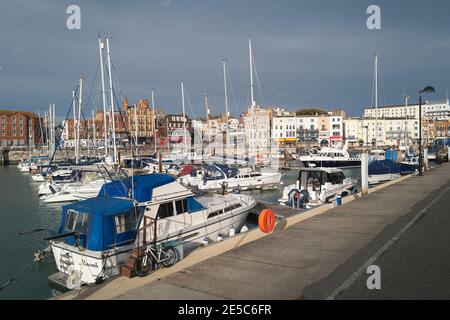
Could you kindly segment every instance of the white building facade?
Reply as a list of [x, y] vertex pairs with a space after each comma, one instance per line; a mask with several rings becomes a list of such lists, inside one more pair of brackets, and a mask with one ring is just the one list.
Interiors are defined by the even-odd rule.
[[[403, 149], [409, 145], [418, 143], [419, 135], [419, 121], [415, 119], [392, 118], [388, 119], [364, 118], [360, 119], [356, 118], [352, 118], [344, 120], [345, 133], [345, 137], [350, 146], [354, 146], [361, 145], [365, 146], [392, 147], [396, 147]], [[426, 131], [422, 130], [422, 138], [426, 138]]]
[[[405, 105], [383, 106], [376, 108], [369, 108], [365, 109], [364, 118], [396, 118], [415, 119], [419, 119], [419, 104]], [[422, 105], [422, 116], [424, 119], [435, 120], [450, 120], [450, 109], [449, 100], [447, 99], [443, 101], [425, 101]]]
[[299, 142], [305, 139], [305, 137], [313, 138], [318, 146], [326, 144], [332, 146], [336, 146], [343, 143], [344, 138], [343, 117], [339, 115], [334, 115], [331, 113], [327, 115], [301, 116], [292, 115], [288, 116], [274, 117], [272, 123], [272, 137], [275, 143]]

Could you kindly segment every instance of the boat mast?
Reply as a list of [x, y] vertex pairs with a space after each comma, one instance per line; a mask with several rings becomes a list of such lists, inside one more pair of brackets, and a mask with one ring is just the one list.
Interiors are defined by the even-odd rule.
[[185, 103], [184, 84], [183, 80], [181, 83], [182, 99], [183, 117], [183, 131], [184, 149], [184, 155], [187, 155], [187, 146], [186, 127], [186, 120]]
[[226, 164], [226, 156], [228, 136], [228, 126], [229, 122], [228, 115], [228, 101], [227, 82], [227, 78], [226, 59], [225, 57], [222, 61], [223, 65], [224, 89], [225, 103], [225, 127], [223, 139], [223, 155], [224, 161]]
[[81, 116], [82, 102], [83, 82], [83, 78], [81, 77], [79, 82], [80, 88], [79, 95], [78, 114], [77, 129], [77, 133], [76, 152], [76, 164], [80, 163], [79, 162], [80, 150], [80, 122]]
[[228, 101], [227, 82], [227, 72], [226, 59], [225, 57], [222, 61], [223, 67], [224, 86], [225, 105], [225, 117], [226, 127], [228, 127], [228, 114], [229, 116], [228, 109]]
[[51, 121], [52, 139], [52, 151], [53, 153], [56, 148], [55, 130], [55, 117], [54, 112], [55, 114], [54, 104], [51, 104]]
[[[73, 135], [76, 143], [76, 133], [77, 135], [76, 126], [76, 104], [75, 91], [72, 91], [72, 95], [73, 99], [72, 103], [73, 113]], [[76, 151], [76, 145], [75, 147], [75, 153]]]
[[208, 140], [208, 147], [211, 142], [210, 139], [211, 134], [210, 133], [210, 128], [209, 113], [210, 113], [208, 105], [208, 96], [205, 92], [204, 96], [205, 100], [206, 117]]
[[375, 148], [377, 151], [378, 147], [378, 133], [379, 135], [378, 126], [378, 56], [379, 55], [375, 54], [375, 104], [376, 120], [375, 132], [376, 130], [375, 138]]
[[52, 149], [52, 140], [53, 142], [52, 133], [52, 120], [51, 122], [52, 116], [52, 106], [53, 105], [49, 104], [48, 119], [47, 118], [48, 130], [48, 137], [49, 137], [48, 141], [48, 145], [49, 155], [51, 155], [53, 150]]
[[154, 147], [155, 153], [157, 148], [156, 133], [156, 121], [155, 104], [155, 100], [154, 93], [155, 89], [152, 88], [151, 93], [152, 104], [153, 120], [153, 131]]
[[251, 137], [252, 143], [252, 154], [254, 154], [255, 148], [255, 141], [256, 137], [255, 132], [255, 116], [254, 111], [256, 103], [254, 97], [254, 93], [253, 72], [253, 61], [252, 46], [251, 39], [249, 36], [248, 40], [249, 48], [249, 54], [250, 74], [250, 79], [251, 99], [251, 103], [252, 123]]
[[137, 104], [134, 104], [134, 117], [135, 135], [135, 139], [136, 153], [138, 153], [138, 126], [137, 109]]
[[117, 152], [116, 140], [115, 123], [114, 105], [113, 92], [112, 72], [111, 67], [111, 58], [109, 44], [109, 38], [106, 38], [107, 56], [108, 62], [109, 84], [111, 108], [112, 136], [113, 150], [114, 154], [113, 155], [114, 163], [117, 163], [118, 159]]
[[101, 93], [102, 97], [103, 113], [104, 128], [103, 129], [104, 135], [104, 139], [105, 157], [109, 156], [108, 155], [108, 138], [107, 131], [108, 133], [107, 120], [106, 98], [105, 91], [104, 75], [103, 56], [103, 51], [104, 45], [99, 34], [98, 38], [99, 44], [100, 66], [101, 78]]
[[40, 116], [40, 112], [38, 108], [39, 125], [40, 126], [41, 144], [43, 147], [44, 143], [44, 139], [43, 141], [44, 137], [43, 126], [42, 120]]
[[[94, 151], [96, 147], [96, 130], [95, 117], [95, 113], [93, 109], [92, 111], [92, 120], [93, 136], [93, 147]], [[95, 154], [97, 153], [95, 152], [94, 152]]]

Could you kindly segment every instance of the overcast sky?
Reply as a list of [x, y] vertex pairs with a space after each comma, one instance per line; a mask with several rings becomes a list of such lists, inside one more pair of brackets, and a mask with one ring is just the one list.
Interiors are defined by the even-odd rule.
[[[235, 115], [243, 111], [250, 101], [247, 37], [252, 36], [256, 68], [261, 87], [255, 97], [259, 104], [281, 106], [292, 110], [309, 106], [319, 106], [330, 109], [342, 108], [352, 115], [361, 115], [363, 108], [371, 104], [374, 51], [380, 55], [380, 100], [382, 104], [404, 103], [403, 93], [412, 96], [411, 102], [417, 100], [416, 92], [428, 84], [436, 87], [435, 99], [444, 99], [450, 86], [450, 4], [448, 0], [411, 1], [321, 0], [176, 0], [118, 1], [2, 0], [0, 10], [0, 109], [45, 110], [50, 102], [56, 104], [58, 118], [64, 118], [70, 104], [71, 94], [81, 74], [85, 76], [85, 113], [99, 106], [99, 79], [95, 78], [99, 63], [97, 39], [98, 32], [111, 36], [111, 51], [118, 81], [115, 88], [132, 103], [141, 98], [150, 98], [150, 88], [156, 88], [156, 106], [168, 112], [181, 112], [180, 80], [184, 80], [188, 99], [187, 112], [192, 116], [204, 115], [203, 93], [209, 94], [212, 113], [223, 112], [224, 102], [221, 57], [227, 56], [232, 89], [230, 96], [230, 111]], [[382, 30], [372, 31], [366, 28], [367, 8], [371, 3], [381, 6]], [[66, 25], [66, 7], [75, 3], [81, 7], [81, 30], [67, 30]]]

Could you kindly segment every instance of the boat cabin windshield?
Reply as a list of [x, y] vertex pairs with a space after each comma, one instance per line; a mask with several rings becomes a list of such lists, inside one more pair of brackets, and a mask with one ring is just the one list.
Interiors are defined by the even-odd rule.
[[58, 232], [60, 234], [75, 232], [75, 235], [63, 238], [63, 240], [66, 244], [74, 246], [76, 245], [94, 251], [99, 251], [108, 250], [114, 247], [119, 247], [130, 243], [134, 241], [136, 233], [142, 213], [141, 209], [135, 207], [133, 202], [128, 200], [108, 197], [98, 197], [71, 204], [63, 207], [60, 228]]
[[337, 184], [342, 184], [345, 178], [343, 172], [335, 172], [333, 173], [327, 173], [326, 182], [328, 182], [334, 185]]
[[64, 225], [64, 229], [68, 231], [76, 232], [82, 234], [86, 234], [88, 230], [89, 216], [87, 213], [78, 212], [74, 210], [68, 210], [66, 216], [66, 220]]
[[343, 172], [331, 172], [331, 173], [323, 171], [310, 171], [306, 170], [304, 171], [300, 171], [298, 179], [300, 183], [300, 187], [303, 189], [307, 188], [313, 191], [321, 191], [322, 186], [326, 183], [330, 183], [334, 185], [339, 185], [343, 183], [345, 179], [345, 176]]
[[309, 189], [313, 191], [320, 191], [323, 183], [323, 172], [319, 171], [300, 171], [299, 176], [300, 185], [301, 189]]

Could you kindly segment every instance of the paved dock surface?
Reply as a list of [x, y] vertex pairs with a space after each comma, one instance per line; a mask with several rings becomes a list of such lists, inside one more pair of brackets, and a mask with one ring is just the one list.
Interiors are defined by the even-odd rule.
[[[348, 289], [339, 293], [335, 298], [363, 299], [378, 298], [438, 297], [446, 292], [449, 299], [450, 251], [446, 249], [450, 239], [449, 192], [450, 164], [445, 164], [426, 173], [424, 177], [412, 177], [317, 216], [283, 229], [283, 224], [272, 234], [241, 246], [162, 278], [113, 297], [113, 299], [326, 299], [351, 277], [358, 268], [371, 258], [419, 213], [426, 209], [422, 216], [376, 262], [382, 269], [382, 290], [376, 293], [370, 292], [364, 284], [368, 275], [364, 274], [352, 282]], [[440, 290], [433, 295], [434, 285]], [[414, 284], [416, 278], [422, 279]]]

